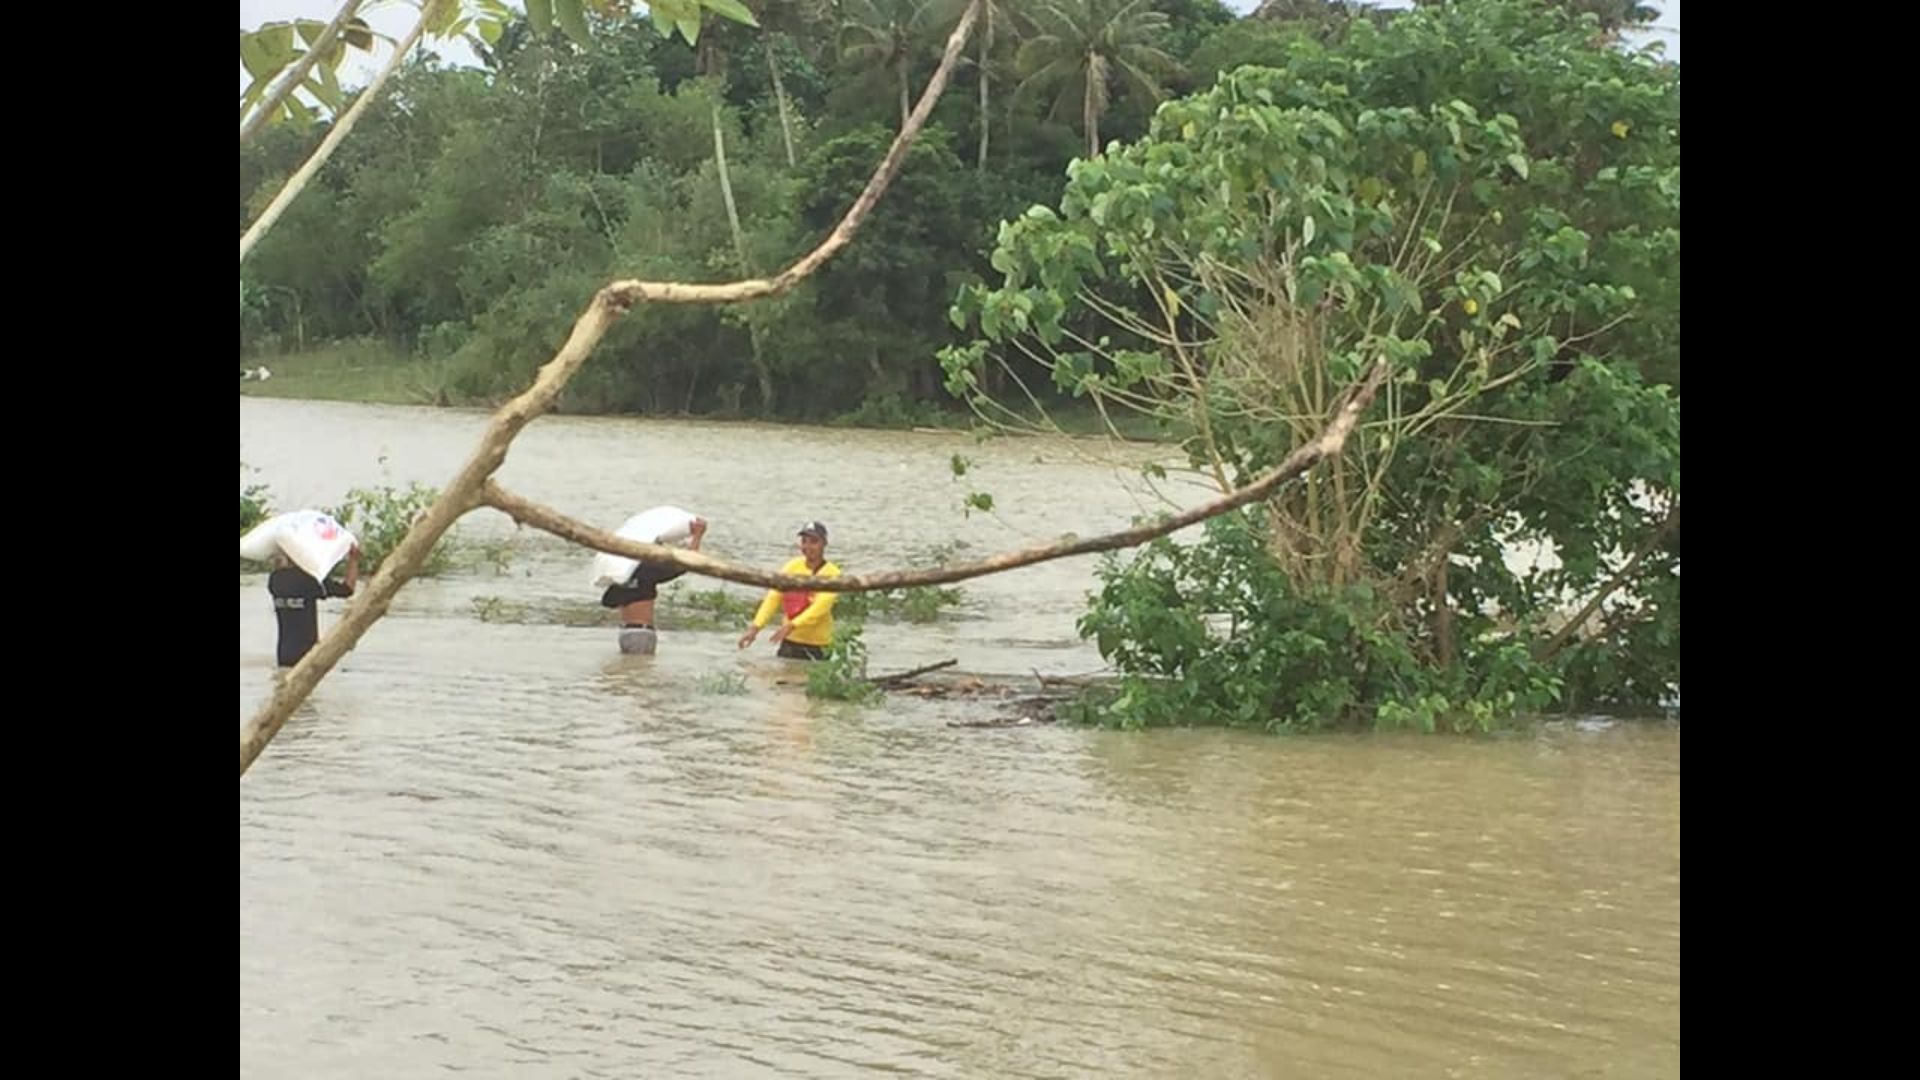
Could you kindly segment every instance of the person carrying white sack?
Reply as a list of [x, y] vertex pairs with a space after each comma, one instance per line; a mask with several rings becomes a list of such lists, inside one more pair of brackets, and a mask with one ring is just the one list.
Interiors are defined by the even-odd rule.
[[[622, 653], [650, 655], [657, 650], [657, 632], [654, 626], [654, 610], [658, 586], [682, 576], [686, 571], [672, 564], [647, 562], [601, 552], [593, 561], [594, 585], [606, 587], [600, 602], [604, 607], [620, 610], [622, 623], [618, 644]], [[699, 551], [708, 525], [705, 519], [674, 506], [656, 507], [630, 518], [615, 534], [641, 543], [679, 544], [693, 551]]]
[[[329, 598], [351, 598], [358, 581], [361, 550], [354, 536], [329, 515], [318, 511], [304, 510], [272, 518], [241, 537], [242, 558], [266, 559], [272, 568], [267, 582], [278, 625], [276, 656], [279, 667], [293, 667], [316, 645], [318, 636], [318, 601]], [[345, 582], [334, 581], [329, 575], [345, 557]]]

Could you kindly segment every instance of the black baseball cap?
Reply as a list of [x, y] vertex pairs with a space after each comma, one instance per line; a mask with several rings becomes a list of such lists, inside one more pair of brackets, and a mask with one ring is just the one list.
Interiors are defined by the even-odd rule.
[[824, 542], [828, 541], [828, 531], [826, 526], [818, 521], [809, 521], [800, 526], [798, 535], [815, 537]]

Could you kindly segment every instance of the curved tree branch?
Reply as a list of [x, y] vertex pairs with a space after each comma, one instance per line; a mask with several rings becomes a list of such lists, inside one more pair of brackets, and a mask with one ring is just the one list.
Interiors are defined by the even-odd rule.
[[303, 54], [271, 84], [253, 111], [249, 113], [240, 128], [239, 139], [242, 146], [263, 126], [280, 104], [305, 77], [320, 57], [335, 40], [344, 26], [365, 0], [346, 0], [339, 12]]
[[904, 164], [905, 155], [925, 123], [946, 86], [975, 21], [982, 0], [973, 0], [948, 39], [940, 64], [879, 166], [845, 217], [818, 247], [772, 278], [753, 279], [721, 284], [701, 284], [628, 280], [613, 282], [607, 289], [618, 299], [629, 304], [642, 300], [671, 303], [730, 303], [781, 296], [809, 277], [850, 242]]
[[490, 480], [481, 486], [480, 504], [505, 512], [518, 523], [532, 526], [591, 549], [678, 567], [689, 572], [737, 583], [777, 589], [834, 592], [864, 592], [952, 583], [1073, 556], [1134, 547], [1227, 512], [1265, 499], [1280, 485], [1340, 453], [1351, 431], [1386, 377], [1386, 365], [1381, 363], [1359, 384], [1351, 388], [1329, 424], [1315, 439], [1297, 448], [1261, 479], [1183, 512], [1152, 523], [1085, 539], [1066, 539], [943, 567], [845, 575], [828, 579], [776, 573], [730, 563], [703, 553], [673, 547], [635, 542], [581, 522], [501, 488]]
[[[527, 424], [548, 410], [615, 320], [640, 299], [671, 303], [731, 303], [779, 294], [792, 288], [850, 242], [899, 169], [908, 150], [948, 82], [983, 1], [972, 0], [948, 40], [943, 58], [912, 113], [862, 194], [824, 242], [775, 278], [719, 285], [617, 281], [601, 289], [578, 320], [565, 344], [540, 371], [531, 387], [494, 413], [480, 444], [454, 480], [423, 513], [343, 616], [299, 663], [286, 672], [240, 732], [240, 772], [242, 776], [313, 688], [389, 608], [398, 589], [416, 573], [432, 549], [459, 517], [478, 506], [483, 485], [505, 460], [510, 443]], [[419, 25], [401, 51], [418, 38]]]

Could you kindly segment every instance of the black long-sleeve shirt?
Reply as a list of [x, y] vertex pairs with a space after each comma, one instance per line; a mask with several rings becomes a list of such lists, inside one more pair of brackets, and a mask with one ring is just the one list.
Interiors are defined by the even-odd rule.
[[267, 583], [278, 622], [277, 661], [281, 667], [294, 666], [318, 641], [317, 601], [327, 598], [350, 598], [353, 594], [352, 588], [340, 582], [329, 580], [323, 583], [300, 569], [289, 567], [272, 571]]

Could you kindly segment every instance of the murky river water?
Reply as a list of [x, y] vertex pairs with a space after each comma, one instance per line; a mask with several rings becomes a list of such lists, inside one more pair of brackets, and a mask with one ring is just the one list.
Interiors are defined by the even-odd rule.
[[[1677, 1076], [1679, 1065], [1679, 728], [1572, 724], [1505, 739], [1276, 738], [1211, 731], [1122, 734], [1045, 726], [981, 731], [947, 726], [983, 715], [980, 702], [898, 699], [868, 710], [808, 700], [767, 646], [736, 652], [737, 628], [668, 632], [656, 658], [621, 658], [611, 628], [481, 619], [489, 604], [539, 611], [592, 602], [584, 552], [523, 535], [510, 565], [413, 583], [240, 781], [241, 1073], [248, 1077], [843, 1077]], [[712, 518], [709, 552], [775, 566], [800, 520], [823, 518], [849, 571], [889, 568], [956, 542], [967, 556], [1120, 526], [1155, 504], [1057, 443], [631, 420], [546, 418], [516, 442], [502, 484], [608, 527], [650, 504], [676, 503]], [[478, 413], [242, 398], [240, 454], [283, 506], [331, 504], [357, 484], [447, 481], [485, 420]], [[929, 625], [869, 624], [874, 671], [957, 657], [968, 672], [1071, 674], [1100, 666], [1071, 628], [1093, 579], [1085, 558], [968, 582], [958, 615]], [[240, 705], [243, 718], [267, 693], [275, 631], [262, 577], [240, 579]], [[509, 537], [506, 519], [480, 511], [461, 526], [469, 537]], [[962, 517], [961, 495], [990, 489], [1001, 515]], [[952, 453], [977, 461], [966, 482], [948, 478]]]

